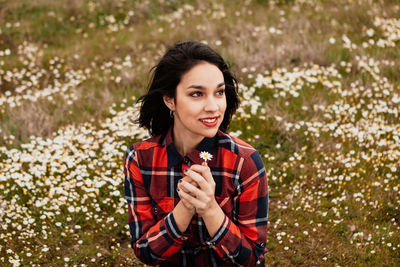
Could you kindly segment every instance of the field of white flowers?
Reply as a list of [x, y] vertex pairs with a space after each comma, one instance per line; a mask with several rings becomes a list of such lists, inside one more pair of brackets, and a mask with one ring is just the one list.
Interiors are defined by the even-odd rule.
[[[400, 96], [400, 18], [396, 15], [368, 13], [366, 22], [354, 19], [354, 31], [345, 32], [346, 25], [337, 22], [322, 40], [314, 39], [324, 45], [324, 52], [317, 50], [315, 60], [308, 61], [309, 54], [300, 54], [289, 64], [283, 59], [300, 48], [279, 45], [291, 36], [302, 11], [312, 7], [313, 12], [326, 12], [350, 12], [362, 7], [349, 0], [334, 6], [319, 4], [314, 1], [272, 1], [266, 6], [250, 0], [242, 7], [225, 0], [220, 6], [211, 2], [160, 1], [154, 6], [147, 1], [112, 1], [101, 4], [84, 0], [82, 5], [76, 4], [74, 13], [60, 4], [47, 9], [39, 4], [27, 6], [12, 2], [0, 11], [0, 91], [0, 265], [9, 266], [117, 266], [140, 265], [129, 247], [126, 202], [123, 195], [123, 181], [122, 162], [125, 151], [132, 143], [148, 137], [147, 131], [132, 123], [138, 113], [137, 97], [144, 89], [139, 88], [152, 65], [171, 43], [185, 39], [200, 39], [220, 51], [234, 67], [240, 82], [241, 105], [232, 122], [230, 133], [254, 145], [263, 156], [270, 184], [270, 208], [267, 265], [379, 266], [396, 266], [400, 261]], [[240, 34], [232, 36], [213, 24], [241, 27]], [[389, 6], [399, 14], [400, 8], [395, 1], [379, 1], [376, 5], [382, 8]], [[46, 29], [48, 23], [70, 19], [63, 28]], [[277, 49], [262, 51], [257, 40], [267, 41]], [[64, 47], [54, 38], [57, 33], [64, 33], [60, 40], [75, 39]], [[15, 14], [42, 14], [38, 22]], [[114, 53], [95, 50], [100, 41]], [[302, 23], [312, 24], [311, 16], [316, 13], [305, 13], [308, 17]], [[38, 25], [43, 28], [35, 32], [23, 31]], [[97, 89], [98, 85], [106, 87], [106, 94]], [[198, 18], [203, 22], [187, 26]], [[265, 20], [263, 12], [270, 15], [271, 20]], [[247, 58], [238, 52], [246, 49]]]

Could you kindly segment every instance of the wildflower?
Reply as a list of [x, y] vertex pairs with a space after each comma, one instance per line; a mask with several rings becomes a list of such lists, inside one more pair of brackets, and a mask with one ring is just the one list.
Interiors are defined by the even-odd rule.
[[209, 153], [204, 151], [200, 153], [200, 158], [202, 158], [206, 163], [208, 160], [212, 160], [212, 158], [213, 156]]

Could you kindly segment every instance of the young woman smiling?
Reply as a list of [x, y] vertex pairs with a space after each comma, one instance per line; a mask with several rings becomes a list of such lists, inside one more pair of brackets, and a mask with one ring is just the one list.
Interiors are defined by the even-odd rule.
[[125, 195], [128, 202], [129, 225], [132, 238], [131, 244], [136, 256], [146, 264], [165, 266], [249, 266], [264, 265], [266, 246], [268, 207], [268, 185], [264, 165], [257, 151], [246, 143], [225, 133], [233, 115], [239, 104], [236, 81], [221, 56], [205, 44], [194, 42], [185, 42], [176, 45], [168, 50], [154, 69], [153, 76], [147, 94], [141, 97], [141, 108], [138, 123], [149, 130], [152, 138], [133, 144], [126, 153], [124, 161], [125, 187]]

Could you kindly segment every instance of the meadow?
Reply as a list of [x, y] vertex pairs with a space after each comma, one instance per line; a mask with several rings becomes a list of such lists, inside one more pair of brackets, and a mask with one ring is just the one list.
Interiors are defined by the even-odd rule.
[[400, 3], [395, 0], [246, 0], [242, 1], [148, 0], [50, 1], [11, 0], [0, 3], [0, 266], [143, 266], [133, 255], [127, 221], [127, 205], [123, 193], [123, 159], [126, 149], [133, 143], [148, 137], [148, 133], [133, 122], [138, 114], [137, 98], [145, 92], [150, 76], [149, 72], [169, 46], [179, 41], [194, 40], [205, 42], [218, 51], [228, 62], [240, 83], [241, 105], [230, 126], [229, 133], [242, 139], [255, 147], [263, 157], [269, 181], [270, 195], [267, 266], [400, 266]]

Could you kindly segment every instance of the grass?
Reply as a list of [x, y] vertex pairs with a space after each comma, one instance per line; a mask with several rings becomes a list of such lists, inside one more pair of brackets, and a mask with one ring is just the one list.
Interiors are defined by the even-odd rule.
[[[400, 94], [399, 57], [398, 40], [395, 47], [378, 47], [376, 42], [385, 37], [385, 29], [375, 26], [375, 18], [398, 19], [400, 7], [397, 1], [242, 1], [158, 1], [9, 1], [0, 6], [0, 98], [11, 102], [0, 104], [0, 220], [4, 227], [0, 228], [0, 264], [51, 265], [141, 266], [129, 246], [126, 205], [123, 196], [122, 156], [127, 147], [144, 137], [144, 133], [128, 123], [136, 111], [133, 107], [136, 98], [144, 93], [149, 79], [149, 70], [172, 43], [193, 39], [205, 41], [222, 54], [244, 87], [241, 92], [243, 109], [236, 114], [230, 128], [232, 132], [241, 131], [239, 137], [254, 146], [263, 158], [268, 175], [270, 191], [270, 208], [267, 265], [324, 266], [395, 266], [400, 260], [399, 209], [400, 203], [398, 101], [395, 96]], [[31, 93], [46, 93], [47, 88], [59, 88], [61, 92], [50, 91], [45, 97], [22, 99]], [[348, 37], [354, 47], [345, 44], [344, 36]], [[375, 41], [375, 45], [362, 46], [371, 39]], [[368, 36], [367, 29], [374, 29], [374, 35]]]

